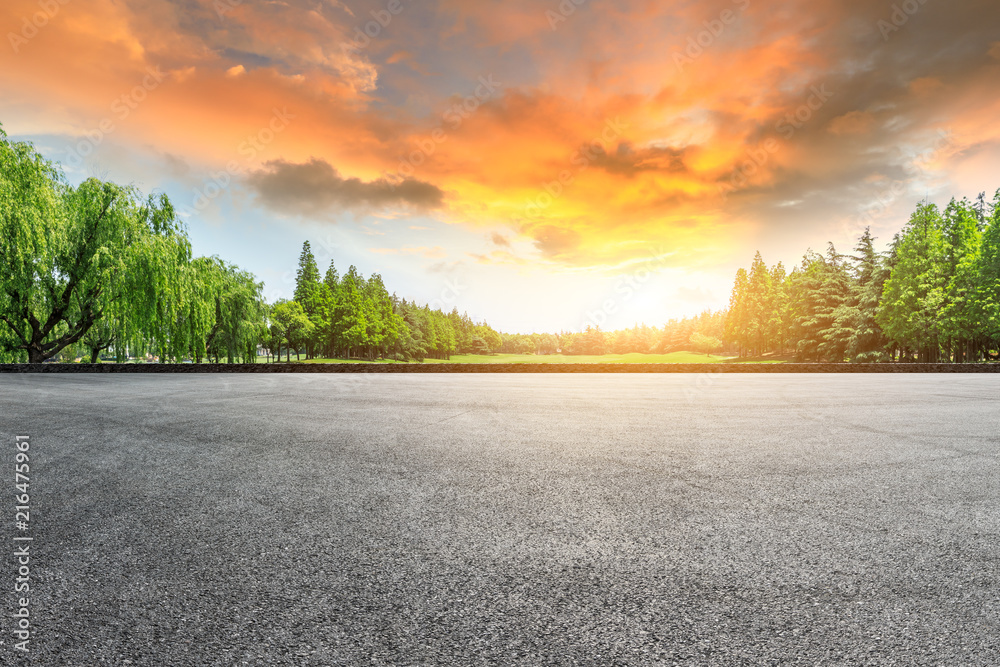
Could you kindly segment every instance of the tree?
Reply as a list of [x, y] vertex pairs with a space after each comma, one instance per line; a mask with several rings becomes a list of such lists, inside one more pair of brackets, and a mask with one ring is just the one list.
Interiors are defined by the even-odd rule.
[[261, 338], [265, 346], [274, 359], [274, 362], [280, 362], [281, 358], [281, 349], [285, 339], [284, 332], [281, 325], [274, 317], [274, 308], [277, 304], [267, 306], [266, 322], [261, 332]]
[[769, 344], [775, 333], [772, 321], [774, 310], [774, 290], [770, 273], [759, 252], [756, 252], [747, 280], [747, 308], [745, 326], [745, 334], [746, 340], [755, 355], [761, 355], [769, 348]]
[[365, 281], [352, 264], [341, 280], [340, 287], [340, 296], [336, 316], [336, 334], [346, 350], [349, 359], [354, 351], [359, 351], [368, 344], [368, 318], [364, 295]]
[[[981, 353], [982, 342], [987, 332], [977, 304], [979, 278], [978, 273], [979, 257], [982, 251], [983, 231], [981, 216], [986, 212], [978, 209], [966, 199], [958, 202], [952, 199], [943, 213], [943, 232], [946, 242], [948, 281], [943, 309], [941, 315], [943, 335], [948, 353], [955, 362], [978, 360]], [[979, 206], [985, 206], [981, 196]]]
[[770, 318], [767, 324], [767, 328], [770, 345], [779, 352], [783, 352], [787, 344], [791, 324], [788, 307], [788, 286], [787, 273], [783, 265], [780, 261], [770, 270], [770, 280], [772, 292]]
[[725, 324], [725, 334], [728, 339], [736, 343], [739, 349], [739, 355], [743, 357], [750, 344], [749, 308], [748, 304], [749, 282], [748, 275], [745, 269], [741, 268], [737, 271], [731, 296]]
[[275, 303], [271, 311], [271, 324], [270, 331], [273, 337], [286, 345], [286, 358], [290, 363], [290, 353], [293, 347], [299, 360], [299, 349], [312, 333], [312, 324], [306, 316], [301, 304], [296, 301], [288, 301], [282, 299]]
[[844, 260], [830, 243], [825, 257], [809, 250], [804, 257], [801, 266], [796, 268], [789, 277], [788, 284], [789, 311], [791, 324], [791, 335], [796, 344], [796, 358], [803, 360], [842, 362], [846, 354], [847, 342], [836, 322], [838, 310], [847, 300], [850, 289], [850, 278]]
[[100, 363], [100, 353], [110, 348], [119, 338], [119, 331], [112, 321], [110, 317], [103, 317], [96, 322], [84, 336], [80, 342], [86, 347], [89, 352], [89, 363]]
[[972, 306], [969, 311], [971, 317], [975, 319], [981, 335], [978, 345], [981, 351], [988, 345], [995, 349], [1000, 348], [1000, 190], [996, 190], [989, 212], [984, 214], [986, 224], [982, 236], [979, 250], [974, 259], [975, 289], [971, 298]]
[[195, 258], [189, 268], [184, 312], [178, 322], [174, 356], [188, 354], [198, 363], [206, 356], [214, 357], [217, 361], [224, 355], [231, 364], [237, 356], [246, 360], [256, 359], [256, 348], [262, 337], [262, 327], [267, 315], [267, 310], [261, 293], [264, 286], [251, 274], [214, 256]]
[[875, 250], [870, 229], [866, 228], [854, 250], [858, 253], [854, 258], [855, 266], [849, 297], [835, 312], [834, 326], [846, 341], [846, 352], [850, 361], [865, 363], [884, 361], [887, 357], [885, 349], [888, 341], [876, 319], [883, 288], [889, 272], [885, 261]]
[[937, 362], [944, 332], [941, 314], [946, 302], [948, 282], [948, 247], [937, 206], [923, 202], [916, 209], [902, 233], [896, 246], [896, 263], [883, 288], [882, 302], [876, 317], [877, 322], [889, 337], [901, 347], [918, 351], [918, 361]]
[[296, 285], [294, 293], [294, 300], [300, 303], [307, 312], [314, 306], [318, 295], [318, 289], [320, 282], [319, 270], [312, 252], [309, 241], [304, 241], [299, 260], [299, 264], [296, 275]]
[[321, 336], [325, 331], [323, 315], [323, 308], [324, 284], [321, 280], [319, 270], [309, 242], [305, 240], [299, 259], [299, 264], [296, 275], [296, 285], [293, 299], [302, 306], [304, 312], [312, 324], [313, 335], [305, 342], [307, 358], [313, 358], [316, 348], [322, 344]]
[[691, 335], [689, 340], [693, 348], [696, 352], [700, 352], [707, 355], [722, 349], [722, 343], [718, 338], [710, 337], [696, 332]]
[[602, 355], [606, 353], [607, 342], [605, 333], [599, 327], [595, 327], [588, 325], [580, 337], [579, 348], [574, 350], [576, 353], [590, 355]]
[[121, 318], [125, 335], [160, 325], [160, 302], [177, 302], [172, 297], [180, 288], [181, 267], [190, 259], [190, 245], [166, 196], [142, 201], [135, 189], [89, 178], [76, 188], [67, 187], [53, 165], [42, 158], [29, 144], [8, 141], [0, 129], [0, 262], [4, 267], [0, 297], [0, 321], [7, 327], [6, 352], [25, 355], [29, 363], [40, 363], [82, 339], [100, 318], [113, 314]]
[[[490, 354], [494, 354], [502, 345], [502, 336], [485, 322], [475, 328], [476, 334], [485, 342]], [[603, 333], [601, 336], [601, 344], [603, 349]]]

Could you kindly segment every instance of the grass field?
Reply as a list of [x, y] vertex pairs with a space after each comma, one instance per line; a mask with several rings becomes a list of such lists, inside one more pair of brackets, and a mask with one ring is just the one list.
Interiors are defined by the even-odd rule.
[[570, 363], [719, 363], [729, 358], [720, 356], [699, 354], [688, 352], [674, 352], [666, 354], [643, 354], [639, 353], [594, 355], [565, 355], [561, 354], [547, 355], [513, 354], [479, 355], [452, 355], [450, 360], [427, 359], [424, 363], [538, 363], [547, 364]]
[[[748, 358], [727, 357], [680, 351], [663, 354], [646, 354], [638, 353], [595, 355], [540, 355], [518, 354], [472, 355], [453, 355], [449, 360], [433, 359], [426, 359], [424, 363], [434, 364], [449, 363], [504, 364], [516, 363], [533, 364], [588, 363], [600, 364], [619, 363], [633, 364], [660, 363], [782, 363], [791, 359], [767, 357]], [[305, 359], [303, 355], [297, 363], [349, 363], [353, 364], [376, 363], [385, 364], [408, 363], [418, 363], [382, 359], [373, 361], [354, 359], [328, 358]], [[259, 355], [256, 363], [271, 363], [274, 359]], [[127, 363], [156, 363], [131, 360]], [[116, 363], [112, 360], [103, 360], [102, 363]], [[74, 362], [81, 363], [84, 359], [78, 358]], [[291, 362], [296, 363], [296, 359], [292, 355]], [[283, 355], [280, 362], [286, 363]], [[207, 359], [201, 363], [210, 363]]]
[[[300, 363], [369, 363], [389, 364], [408, 363], [392, 360], [380, 359], [373, 361], [354, 359], [328, 358], [318, 358], [306, 360], [303, 355]], [[296, 364], [296, 361], [293, 354], [291, 362]], [[284, 356], [281, 361], [284, 363]]]
[[[424, 363], [465, 363], [498, 364], [520, 363], [531, 364], [590, 363], [710, 363], [735, 362], [736, 358], [685, 352], [673, 352], [665, 354], [643, 354], [639, 353], [594, 355], [564, 355], [560, 354], [550, 355], [512, 354], [478, 355], [453, 355], [449, 360], [433, 359], [426, 359]], [[313, 359], [307, 361], [303, 359], [301, 363], [368, 363], [357, 360], [331, 359]], [[375, 363], [403, 363], [383, 360]], [[771, 363], [780, 363], [779, 359]], [[754, 360], [759, 363], [763, 360]]]

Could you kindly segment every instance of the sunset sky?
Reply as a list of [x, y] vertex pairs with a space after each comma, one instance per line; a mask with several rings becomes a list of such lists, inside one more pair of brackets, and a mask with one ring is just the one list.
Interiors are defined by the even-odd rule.
[[796, 265], [807, 248], [823, 250], [829, 240], [846, 252], [866, 225], [886, 243], [922, 197], [938, 202], [1000, 188], [1000, 6], [993, 0], [632, 1], [628, 0], [272, 0], [5, 0], [0, 7], [0, 122], [12, 138], [32, 141], [45, 156], [61, 162], [70, 183], [92, 175], [168, 194], [188, 224], [196, 255], [217, 254], [262, 278], [268, 300], [291, 296], [300, 244], [310, 239], [323, 272], [332, 258], [342, 273], [352, 263], [366, 276], [377, 271], [400, 297], [461, 310], [507, 332], [577, 330], [591, 322], [614, 328], [726, 307], [734, 273], [760, 250], [767, 262]]

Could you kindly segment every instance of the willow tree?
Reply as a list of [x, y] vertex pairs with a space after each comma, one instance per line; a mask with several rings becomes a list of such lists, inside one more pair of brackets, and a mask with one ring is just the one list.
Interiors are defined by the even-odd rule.
[[29, 356], [28, 349], [33, 341], [28, 332], [29, 322], [37, 329], [42, 325], [34, 311], [35, 288], [39, 276], [52, 273], [54, 269], [50, 247], [54, 233], [59, 229], [63, 211], [59, 201], [64, 186], [56, 169], [28, 144], [8, 141], [5, 133], [0, 128], [0, 257], [3, 269], [0, 273], [0, 320], [4, 329], [0, 334], [0, 343], [3, 347], [3, 361], [22, 361]]
[[0, 130], [0, 260], [4, 269], [0, 282], [0, 320], [9, 332], [3, 339], [9, 352], [28, 359], [28, 363], [39, 363], [58, 354], [64, 348], [81, 340], [102, 317], [113, 314], [123, 319], [125, 336], [156, 325], [159, 300], [179, 288], [180, 267], [190, 258], [190, 245], [166, 197], [141, 199], [136, 189], [90, 178], [75, 188], [68, 186], [54, 166], [39, 155], [30, 144], [9, 141]]
[[106, 350], [119, 341], [120, 329], [111, 317], [105, 316], [98, 320], [82, 338], [81, 342], [89, 352], [89, 363], [100, 363], [99, 354]]
[[187, 334], [188, 352], [199, 363], [205, 356], [214, 356], [217, 360], [224, 355], [231, 364], [238, 357], [245, 361], [256, 359], [256, 349], [261, 338], [266, 316], [266, 307], [261, 293], [263, 285], [255, 280], [255, 276], [214, 256], [194, 258], [188, 270], [184, 310], [177, 337]]
[[239, 357], [245, 362], [256, 361], [257, 347], [262, 337], [262, 329], [266, 314], [266, 309], [262, 294], [263, 284], [256, 281], [253, 274], [239, 269], [235, 266], [226, 264], [224, 275], [216, 300], [216, 315], [219, 326], [215, 334], [214, 344], [217, 358], [224, 352], [229, 363], [233, 363], [235, 358]]

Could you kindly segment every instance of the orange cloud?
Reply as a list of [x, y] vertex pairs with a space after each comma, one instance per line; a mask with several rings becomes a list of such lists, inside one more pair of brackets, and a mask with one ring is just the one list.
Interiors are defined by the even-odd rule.
[[910, 82], [910, 89], [915, 95], [922, 96], [934, 94], [943, 88], [943, 84], [941, 80], [935, 77], [921, 77]]
[[[951, 128], [957, 152], [978, 142], [997, 142], [995, 80], [999, 43], [976, 29], [983, 21], [959, 12], [948, 24], [977, 44], [976, 58], [919, 44], [952, 43], [916, 21], [886, 42], [874, 27], [882, 9], [859, 2], [754, 1], [584, 3], [553, 26], [547, 11], [558, 11], [559, 2], [438, 0], [425, 8], [411, 4], [366, 41], [356, 31], [372, 19], [337, 3], [288, 4], [199, 0], [180, 7], [162, 0], [94, 0], [86, 6], [68, 3], [27, 41], [0, 53], [0, 84], [9, 94], [0, 111], [9, 131], [82, 137], [109, 118], [115, 126], [107, 141], [174, 156], [211, 173], [234, 163], [245, 185], [277, 164], [294, 178], [271, 189], [268, 203], [296, 215], [339, 213], [359, 198], [404, 210], [415, 201], [429, 202], [438, 220], [481, 230], [507, 229], [510, 246], [476, 258], [491, 263], [540, 262], [549, 266], [619, 267], [656, 248], [693, 265], [717, 263], [794, 213], [793, 203], [813, 192], [832, 219], [849, 215], [851, 197], [879, 184], [866, 179], [874, 172], [895, 180], [902, 148], [916, 152], [939, 125]], [[16, 27], [39, 6], [32, 0], [10, 0], [0, 10], [0, 19]], [[309, 206], [280, 195], [307, 173], [319, 173]], [[408, 176], [423, 190], [400, 197], [393, 189]], [[152, 69], [163, 74], [155, 87], [133, 96]], [[921, 8], [931, 26], [936, 7]], [[487, 77], [499, 83], [479, 96]], [[952, 95], [934, 96], [946, 80]]]
[[829, 125], [829, 131], [836, 135], [854, 135], [867, 134], [872, 128], [874, 124], [874, 117], [871, 113], [860, 111], [851, 111], [851, 112], [833, 119]]

